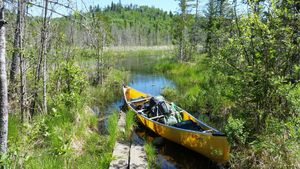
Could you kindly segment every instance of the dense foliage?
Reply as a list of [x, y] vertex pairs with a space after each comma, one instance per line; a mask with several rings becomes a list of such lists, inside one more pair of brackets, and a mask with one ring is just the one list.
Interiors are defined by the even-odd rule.
[[232, 146], [231, 155], [231, 167], [238, 168], [299, 168], [299, 149], [300, 143], [298, 135], [300, 134], [299, 125], [299, 84], [300, 38], [299, 1], [248, 1], [242, 6], [247, 9], [247, 13], [239, 13], [236, 0], [231, 4], [226, 0], [219, 1], [211, 0], [207, 3], [205, 32], [206, 36], [204, 55], [198, 53], [186, 63], [182, 64], [171, 61], [166, 61], [157, 66], [157, 70], [166, 72], [170, 77], [175, 76], [174, 80], [178, 86], [179, 92], [172, 89], [166, 89], [163, 94], [178, 100], [180, 104], [196, 114], [201, 113], [200, 118], [209, 119], [225, 131]]

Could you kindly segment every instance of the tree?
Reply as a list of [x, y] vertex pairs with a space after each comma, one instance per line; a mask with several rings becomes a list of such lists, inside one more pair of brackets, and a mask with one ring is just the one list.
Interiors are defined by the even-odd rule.
[[176, 39], [179, 46], [178, 57], [178, 59], [182, 61], [187, 60], [190, 56], [190, 52], [189, 48], [190, 48], [189, 34], [189, 30], [191, 23], [191, 16], [189, 15], [189, 11], [190, 5], [188, 4], [194, 0], [180, 0], [179, 2], [180, 12], [179, 16], [175, 21], [176, 26], [175, 27], [175, 39]]
[[210, 57], [211, 55], [212, 49], [213, 35], [214, 31], [215, 33], [216, 28], [215, 24], [216, 20], [216, 4], [215, 0], [209, 0], [208, 4], [207, 5], [206, 18], [208, 19], [206, 29], [207, 34], [206, 43], [206, 52], [207, 52]]
[[38, 97], [38, 85], [41, 78], [41, 70], [43, 70], [43, 101], [42, 108], [44, 113], [47, 113], [47, 50], [46, 52], [47, 46], [47, 38], [48, 32], [47, 34], [48, 28], [48, 0], [46, 0], [44, 1], [43, 12], [44, 10], [43, 15], [42, 24], [40, 42], [40, 50], [38, 58], [38, 64], [36, 68], [35, 88], [34, 91], [33, 95], [33, 99], [31, 103], [31, 115], [33, 115], [35, 111], [35, 108]]
[[14, 49], [12, 55], [12, 59], [10, 71], [10, 91], [12, 99], [15, 96], [13, 96], [16, 91], [15, 92], [16, 86], [16, 79], [15, 81], [17, 71], [19, 66], [20, 56], [20, 47], [21, 41], [20, 43], [21, 33], [21, 25], [22, 9], [22, 5], [23, 3], [19, 0], [18, 1], [17, 14], [15, 32], [14, 36], [13, 45]]
[[44, 13], [43, 24], [41, 32], [41, 54], [40, 58], [43, 58], [44, 63], [43, 66], [43, 109], [44, 113], [47, 113], [47, 50], [47, 45], [48, 31], [47, 33], [48, 25], [48, 0], [45, 0], [44, 3], [45, 4]]
[[7, 152], [7, 146], [8, 126], [8, 99], [7, 86], [6, 65], [5, 57], [6, 53], [6, 49], [5, 42], [6, 44], [5, 33], [5, 28], [4, 26], [6, 22], [5, 23], [4, 16], [4, 4], [3, 0], [0, 0], [0, 153], [2, 154]]
[[26, 68], [23, 45], [24, 32], [25, 26], [25, 11], [26, 3], [24, 3], [24, 0], [19, 0], [18, 3], [18, 14], [17, 29], [20, 31], [16, 32], [15, 38], [19, 39], [19, 43], [17, 47], [18, 47], [20, 63], [19, 65], [20, 71], [20, 104], [21, 118], [22, 122], [24, 122], [27, 114], [26, 111], [27, 108], [26, 107], [27, 93], [26, 88]]

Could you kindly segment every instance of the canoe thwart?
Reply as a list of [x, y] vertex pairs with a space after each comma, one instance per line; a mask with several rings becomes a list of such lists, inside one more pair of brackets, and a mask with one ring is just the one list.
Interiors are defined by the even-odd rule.
[[152, 120], [164, 117], [166, 115], [159, 115], [161, 116], [157, 116], [149, 118], [151, 120]]

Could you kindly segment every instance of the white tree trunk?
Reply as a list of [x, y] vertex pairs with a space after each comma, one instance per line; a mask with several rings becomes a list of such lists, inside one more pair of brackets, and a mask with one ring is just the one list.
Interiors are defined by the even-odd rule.
[[6, 64], [5, 57], [6, 53], [5, 42], [5, 30], [4, 23], [5, 25], [4, 16], [4, 5], [3, 0], [0, 0], [0, 153], [6, 153], [7, 151], [7, 146], [8, 126], [8, 100], [7, 85]]
[[47, 53], [46, 49], [47, 37], [48, 21], [47, 20], [48, 4], [48, 0], [45, 0], [44, 3], [45, 3], [44, 14], [43, 26], [42, 30], [41, 39], [41, 46], [42, 44], [41, 51], [41, 58], [43, 57], [44, 64], [43, 65], [43, 109], [44, 113], [47, 113]]

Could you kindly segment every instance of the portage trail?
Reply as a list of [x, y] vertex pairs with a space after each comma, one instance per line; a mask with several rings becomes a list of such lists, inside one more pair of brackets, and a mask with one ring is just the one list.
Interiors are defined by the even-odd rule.
[[[142, 169], [147, 168], [147, 165], [146, 154], [144, 150], [144, 146], [143, 142], [138, 142], [138, 141], [134, 139], [131, 141], [117, 141], [114, 148], [113, 155], [113, 161], [111, 161], [109, 169]], [[119, 114], [118, 127], [121, 132], [125, 132], [125, 113], [121, 110]]]

